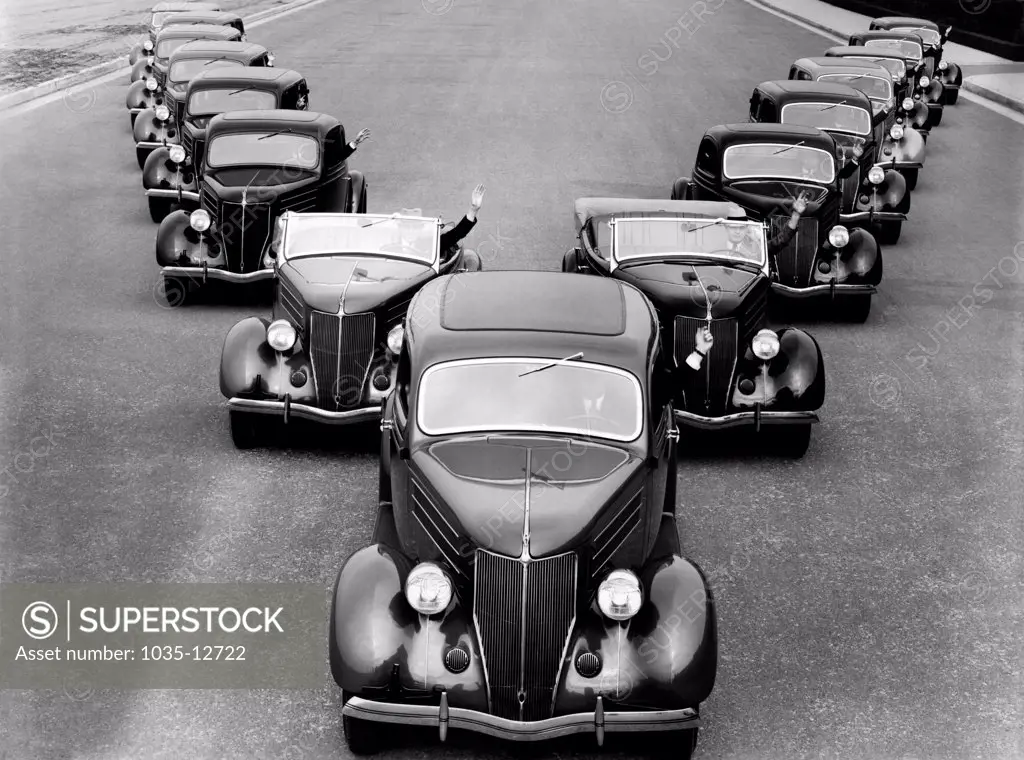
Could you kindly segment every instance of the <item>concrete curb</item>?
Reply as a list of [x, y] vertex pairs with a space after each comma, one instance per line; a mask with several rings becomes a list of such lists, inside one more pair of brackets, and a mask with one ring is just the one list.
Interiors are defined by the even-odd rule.
[[[962, 85], [962, 89], [988, 99], [1014, 111], [1024, 114], [1024, 102], [1006, 95], [974, 82], [971, 77], [965, 77]], [[828, 26], [800, 16], [775, 5], [768, 0], [754, 0], [754, 5], [761, 5], [789, 19], [801, 22], [816, 29], [844, 40], [848, 39], [849, 35]]]
[[[94, 65], [80, 71], [50, 80], [0, 97], [0, 111], [7, 110], [39, 98], [94, 80], [123, 69], [127, 71], [131, 68], [125, 55], [117, 59]], [[247, 32], [250, 26], [284, 13], [321, 0], [293, 0], [279, 7], [266, 9], [243, 19]]]

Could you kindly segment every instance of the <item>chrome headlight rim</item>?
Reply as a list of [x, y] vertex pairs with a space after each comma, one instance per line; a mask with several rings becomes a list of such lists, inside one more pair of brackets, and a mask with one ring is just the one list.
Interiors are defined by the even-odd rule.
[[906, 97], [902, 102], [902, 106], [905, 111], [912, 111], [915, 106], [914, 100], [910, 97]]
[[615, 569], [610, 572], [598, 586], [597, 597], [598, 605], [601, 612], [607, 619], [619, 622], [623, 622], [632, 618], [640, 611], [644, 600], [643, 588], [637, 575], [628, 569]]
[[404, 340], [404, 325], [397, 325], [389, 331], [386, 342], [388, 350], [393, 356], [398, 356], [401, 352], [402, 347]]
[[211, 217], [208, 212], [202, 209], [197, 209], [190, 214], [189, 220], [191, 228], [197, 232], [201, 233], [209, 230], [212, 223]]
[[753, 338], [751, 344], [751, 348], [755, 356], [763, 361], [767, 361], [772, 359], [779, 354], [780, 346], [780, 341], [777, 333], [770, 329], [766, 328], [758, 331]]
[[267, 342], [275, 351], [284, 352], [292, 349], [297, 341], [297, 332], [294, 326], [286, 319], [279, 319], [272, 322], [267, 329]]
[[156, 92], [159, 87], [157, 80], [153, 77], [149, 77], [146, 81], [146, 89], [151, 92]]
[[925, 88], [929, 86], [931, 82], [928, 76], [922, 75], [920, 78], [918, 83], [920, 87]]
[[169, 160], [176, 164], [180, 164], [184, 163], [187, 157], [185, 150], [181, 145], [170, 145], [168, 152], [168, 156]]
[[148, 52], [153, 50], [154, 45], [151, 40], [145, 40], [142, 46], [143, 50]]
[[404, 592], [407, 603], [419, 614], [429, 616], [441, 613], [448, 609], [453, 597], [453, 584], [447, 572], [437, 562], [421, 562], [410, 570], [404, 585]]
[[868, 173], [868, 181], [873, 185], [879, 185], [885, 180], [885, 172], [880, 166], [872, 166]]
[[905, 131], [902, 125], [898, 124], [894, 124], [890, 129], [890, 136], [893, 140], [898, 141], [904, 137]]
[[849, 229], [845, 226], [840, 224], [832, 227], [828, 235], [829, 244], [836, 248], [842, 248], [849, 244]]
[[157, 119], [165, 122], [170, 119], [170, 110], [165, 104], [160, 104], [154, 109], [154, 113]]
[[940, 59], [938, 65], [938, 69], [942, 71], [946, 71], [949, 67], [949, 63], [944, 59]]

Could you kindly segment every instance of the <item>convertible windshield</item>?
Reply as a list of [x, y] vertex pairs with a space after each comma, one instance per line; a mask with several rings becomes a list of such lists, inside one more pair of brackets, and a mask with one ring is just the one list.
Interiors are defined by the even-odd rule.
[[767, 261], [763, 225], [751, 222], [735, 222], [711, 219], [649, 218], [623, 218], [614, 222], [615, 240], [613, 255], [618, 262], [648, 257], [710, 258], [745, 262], [761, 266]]
[[938, 32], [934, 30], [911, 27], [900, 27], [890, 30], [896, 32], [906, 32], [916, 34], [922, 38], [926, 45], [937, 47], [941, 45], [941, 38]]
[[318, 165], [319, 155], [319, 147], [316, 140], [307, 136], [289, 133], [285, 134], [276, 134], [272, 132], [247, 132], [219, 136], [210, 142], [207, 157], [207, 165], [212, 168], [222, 168], [232, 166], [277, 166], [295, 169], [314, 169]]
[[226, 59], [221, 57], [206, 59], [191, 59], [174, 62], [170, 67], [169, 76], [170, 81], [176, 83], [187, 82], [200, 73], [214, 68], [235, 67], [244, 67], [243, 63], [239, 61]]
[[906, 74], [906, 63], [901, 59], [878, 57], [855, 57], [851, 56], [850, 58], [874, 62], [884, 66], [896, 80], [902, 80]]
[[871, 115], [864, 108], [841, 104], [817, 103], [792, 103], [782, 107], [782, 123], [807, 126], [829, 131], [833, 130], [847, 132], [859, 135], [868, 135], [871, 130]]
[[418, 425], [426, 435], [446, 435], [488, 431], [501, 432], [526, 432], [591, 436], [624, 442], [636, 440], [643, 430], [642, 395], [640, 384], [634, 376], [622, 370], [579, 361], [552, 364], [554, 360], [529, 358], [499, 358], [449, 362], [433, 366], [424, 372], [419, 386]]
[[277, 107], [277, 97], [276, 93], [264, 90], [252, 89], [244, 89], [240, 87], [231, 87], [222, 89], [211, 89], [195, 91], [189, 101], [188, 110], [190, 116], [205, 116], [240, 110], [270, 110]]
[[439, 256], [439, 222], [437, 218], [403, 217], [398, 218], [382, 215], [325, 215], [313, 214], [288, 217], [285, 247], [282, 256], [286, 259], [328, 254], [352, 254], [390, 256], [413, 259], [432, 265]]
[[885, 48], [898, 50], [904, 57], [916, 60], [921, 59], [923, 52], [920, 44], [911, 40], [881, 39], [872, 39], [865, 42], [865, 47], [876, 48]]
[[835, 81], [844, 83], [862, 91], [872, 100], [887, 101], [892, 97], [892, 80], [874, 76], [853, 74], [828, 74], [820, 76], [818, 81]]
[[724, 155], [723, 172], [730, 179], [762, 177], [781, 178], [810, 181], [828, 184], [835, 180], [835, 156], [822, 150], [794, 144], [763, 144], [737, 145], [727, 148]]

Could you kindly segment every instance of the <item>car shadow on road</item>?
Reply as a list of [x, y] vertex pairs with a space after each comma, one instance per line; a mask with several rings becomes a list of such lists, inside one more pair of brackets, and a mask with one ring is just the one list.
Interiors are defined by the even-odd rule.
[[381, 449], [381, 434], [378, 423], [363, 423], [343, 426], [318, 424], [304, 419], [294, 419], [285, 424], [282, 420], [267, 420], [265, 434], [259, 448], [266, 450], [286, 450], [334, 456], [355, 456], [378, 455]]

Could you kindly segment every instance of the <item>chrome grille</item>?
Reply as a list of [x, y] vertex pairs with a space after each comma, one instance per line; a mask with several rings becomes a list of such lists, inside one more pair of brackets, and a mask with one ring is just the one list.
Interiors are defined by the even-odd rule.
[[312, 363], [319, 406], [332, 411], [342, 411], [356, 408], [360, 403], [374, 352], [375, 322], [373, 314], [346, 316], [333, 315], [313, 310], [310, 316], [310, 342], [309, 351]]
[[725, 414], [731, 394], [731, 387], [738, 354], [738, 320], [733, 318], [712, 320], [710, 327], [714, 342], [699, 371], [694, 371], [685, 365], [685, 360], [696, 349], [696, 332], [707, 325], [706, 320], [694, 317], [678, 316], [675, 321], [675, 355], [677, 364], [682, 368], [678, 376], [685, 398], [687, 411], [713, 416]]
[[[800, 287], [809, 286], [818, 247], [819, 228], [818, 219], [803, 217], [799, 221], [796, 233], [787, 245], [775, 255], [780, 283]], [[773, 237], [781, 233], [790, 220], [789, 216], [776, 215], [769, 218], [769, 234]]]
[[220, 241], [225, 250], [228, 268], [233, 271], [244, 273], [258, 271], [262, 266], [262, 257], [272, 233], [274, 219], [270, 205], [250, 203], [243, 205], [239, 203], [221, 202], [221, 213], [217, 218]]
[[555, 688], [558, 684], [567, 640], [575, 621], [577, 574], [577, 556], [572, 552], [547, 559], [524, 562], [477, 549], [475, 567], [474, 615], [487, 677], [491, 715], [514, 720], [534, 721], [552, 717]]

